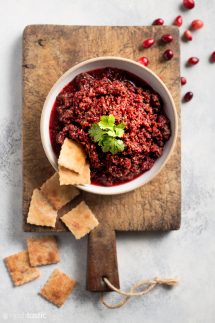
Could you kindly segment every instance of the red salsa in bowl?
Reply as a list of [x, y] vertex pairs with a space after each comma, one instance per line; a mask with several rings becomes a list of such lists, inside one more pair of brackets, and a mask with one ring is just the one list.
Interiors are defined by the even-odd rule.
[[[88, 160], [90, 164], [91, 176], [91, 182], [98, 185], [107, 186], [118, 185], [132, 180], [151, 169], [157, 159], [162, 155], [165, 144], [171, 136], [170, 122], [163, 109], [163, 102], [159, 94], [150, 87], [147, 83], [130, 73], [116, 68], [104, 68], [77, 75], [70, 83], [66, 85], [58, 95], [53, 106], [50, 119], [49, 129], [51, 142], [54, 152], [58, 156], [65, 138], [69, 138], [74, 140], [82, 145], [87, 155]], [[91, 126], [99, 122], [102, 116], [110, 116], [114, 116], [116, 125], [124, 123], [124, 133], [121, 139], [124, 144], [124, 150], [114, 154], [109, 151], [105, 153], [98, 144], [93, 140], [89, 133]]]

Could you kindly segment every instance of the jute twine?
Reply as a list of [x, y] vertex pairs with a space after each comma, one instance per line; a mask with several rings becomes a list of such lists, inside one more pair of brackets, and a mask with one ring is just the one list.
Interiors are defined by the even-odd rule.
[[[173, 279], [169, 279], [155, 278], [152, 280], [143, 280], [139, 282], [132, 286], [129, 292], [125, 292], [117, 288], [105, 277], [103, 277], [104, 282], [108, 285], [110, 289], [123, 296], [122, 300], [114, 304], [108, 304], [104, 299], [104, 294], [102, 293], [100, 301], [108, 308], [113, 309], [121, 307], [126, 304], [131, 297], [142, 296], [148, 293], [157, 286], [161, 285], [168, 286], [173, 286], [177, 285], [178, 281], [179, 280]], [[144, 288], [140, 291], [137, 291], [137, 290], [142, 287]]]

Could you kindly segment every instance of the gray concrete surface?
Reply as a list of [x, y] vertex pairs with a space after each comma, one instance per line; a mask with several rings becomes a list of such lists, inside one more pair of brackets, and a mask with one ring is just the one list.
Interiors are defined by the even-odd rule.
[[[215, 123], [214, 88], [215, 64], [209, 64], [208, 59], [209, 55], [215, 48], [215, 4], [213, 0], [198, 1], [195, 11], [183, 12], [186, 27], [193, 18], [202, 18], [205, 23], [205, 28], [195, 33], [195, 38], [191, 44], [182, 44], [182, 74], [188, 78], [188, 84], [181, 91], [193, 90], [195, 96], [192, 102], [182, 106], [182, 226], [180, 231], [164, 234], [123, 233], [118, 235], [117, 246], [121, 286], [126, 289], [134, 282], [143, 278], [151, 278], [158, 275], [164, 277], [177, 277], [181, 280], [179, 286], [171, 290], [159, 288], [142, 299], [138, 298], [131, 300], [127, 306], [117, 310], [108, 310], [100, 304], [98, 295], [89, 293], [85, 289], [86, 257], [86, 239], [77, 242], [70, 234], [60, 234], [62, 260], [59, 267], [78, 281], [77, 287], [63, 308], [59, 309], [39, 297], [37, 293], [55, 266], [49, 266], [41, 268], [42, 275], [40, 279], [17, 288], [13, 288], [3, 262], [0, 263], [0, 322], [72, 322], [76, 323], [89, 322], [97, 323], [101, 322], [190, 323], [215, 323], [215, 214], [214, 210], [215, 194], [214, 186], [215, 178]], [[1, 0], [0, 37], [0, 168], [0, 201], [1, 211], [0, 234], [1, 238], [0, 249], [2, 258], [25, 248], [25, 239], [28, 234], [24, 234], [21, 229], [21, 196], [22, 192], [21, 171], [21, 38], [25, 25], [38, 23], [108, 25], [139, 25], [150, 24], [154, 18], [163, 17], [168, 25], [179, 12], [180, 1], [138, 0], [81, 0], [77, 1], [71, 0], [18, 0]], [[198, 66], [188, 69], [184, 66], [185, 59], [192, 55], [199, 56], [201, 61]], [[41, 318], [29, 318], [34, 315]], [[108, 297], [116, 299], [113, 294]]]

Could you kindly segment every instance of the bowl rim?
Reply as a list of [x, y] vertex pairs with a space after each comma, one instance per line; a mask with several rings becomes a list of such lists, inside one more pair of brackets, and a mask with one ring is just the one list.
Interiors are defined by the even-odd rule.
[[[102, 186], [90, 184], [86, 185], [75, 185], [80, 189], [94, 194], [107, 195], [116, 195], [126, 193], [134, 190], [148, 183], [156, 177], [162, 170], [169, 160], [175, 147], [177, 139], [178, 131], [178, 118], [176, 106], [172, 96], [168, 88], [164, 82], [159, 78], [157, 74], [150, 69], [143, 65], [131, 59], [126, 58], [118, 56], [98, 56], [100, 57], [91, 58], [83, 61], [75, 65], [70, 68], [58, 78], [51, 88], [44, 102], [41, 114], [40, 123], [40, 133], [42, 145], [46, 156], [53, 168], [58, 171], [56, 164], [50, 156], [50, 152], [45, 143], [46, 142], [45, 135], [46, 137], [45, 126], [45, 111], [51, 96], [52, 92], [58, 84], [62, 82], [69, 74], [87, 64], [92, 63], [98, 61], [112, 60], [116, 61], [120, 61], [130, 63], [139, 67], [146, 70], [150, 74], [158, 81], [164, 89], [170, 101], [173, 113], [174, 119], [174, 130], [171, 134], [173, 137], [172, 143], [165, 159], [160, 166], [156, 172], [148, 179], [142, 184], [140, 183], [135, 186], [135, 188], [129, 188], [129, 185], [125, 185], [136, 179], [134, 179], [128, 182], [108, 187], [106, 192], [95, 192], [90, 189], [91, 185], [92, 186], [104, 187]], [[116, 187], [121, 187], [124, 185], [124, 189], [120, 190], [120, 188], [118, 192], [111, 192], [111, 188]], [[51, 149], [52, 155], [55, 155], [53, 149]], [[144, 176], [145, 172], [139, 176], [139, 177]], [[50, 142], [50, 136], [49, 139]]]

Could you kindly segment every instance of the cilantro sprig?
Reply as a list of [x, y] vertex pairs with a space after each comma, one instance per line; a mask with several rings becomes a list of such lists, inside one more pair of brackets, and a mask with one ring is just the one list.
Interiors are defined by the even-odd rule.
[[99, 122], [92, 125], [89, 130], [89, 134], [93, 141], [97, 142], [98, 144], [101, 148], [103, 152], [110, 152], [113, 154], [117, 154], [115, 153], [121, 152], [125, 149], [125, 145], [123, 141], [124, 140], [118, 139], [122, 137], [123, 138], [125, 125], [122, 123], [115, 125], [115, 118], [112, 114], [108, 116], [103, 116], [101, 117]]

